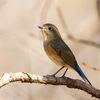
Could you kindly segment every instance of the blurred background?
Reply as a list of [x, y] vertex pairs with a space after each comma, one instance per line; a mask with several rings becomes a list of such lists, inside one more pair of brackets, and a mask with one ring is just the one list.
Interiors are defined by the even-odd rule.
[[[100, 44], [100, 17], [99, 19], [100, 13], [100, 0], [0, 0], [0, 76], [2, 77], [3, 73], [18, 72], [25, 70], [26, 72], [30, 72], [36, 74], [42, 75], [53, 74], [61, 67], [59, 66], [54, 64], [47, 56], [44, 51], [43, 46], [43, 39], [42, 34], [40, 30], [37, 26], [41, 26], [46, 23], [50, 23], [55, 24], [58, 28], [65, 42], [66, 42], [73, 52], [81, 68], [94, 87], [100, 89], [100, 72], [89, 68], [81, 64], [84, 62], [96, 68], [100, 68], [100, 48], [99, 48], [78, 42], [72, 41], [72, 39], [68, 38], [68, 34], [74, 37], [74, 38], [92, 41], [97, 42], [95, 43]], [[75, 89], [71, 89], [64, 86], [54, 86], [50, 85], [23, 83], [19, 82], [15, 82], [7, 85], [0, 89], [0, 100], [66, 100], [64, 99], [73, 100], [97, 100], [96, 98], [92, 97], [88, 94], [83, 91]], [[74, 71], [69, 69], [66, 75], [67, 76], [74, 79], [80, 79], [83, 81], [81, 77]], [[61, 76], [65, 70], [65, 69], [60, 72], [57, 76]]]

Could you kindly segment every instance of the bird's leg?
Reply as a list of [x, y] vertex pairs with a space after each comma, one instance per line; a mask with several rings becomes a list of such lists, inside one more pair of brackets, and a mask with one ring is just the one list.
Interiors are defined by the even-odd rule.
[[65, 77], [66, 71], [67, 73], [68, 68], [67, 67], [64, 73], [61, 77]]
[[55, 76], [58, 72], [64, 68], [64, 66], [61, 68], [54, 74], [51, 76], [55, 77]]

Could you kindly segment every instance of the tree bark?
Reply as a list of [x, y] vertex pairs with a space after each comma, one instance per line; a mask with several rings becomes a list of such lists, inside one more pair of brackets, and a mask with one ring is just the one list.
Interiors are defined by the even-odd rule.
[[63, 77], [54, 77], [49, 75], [45, 76], [42, 76], [29, 73], [23, 72], [20, 72], [16, 73], [5, 73], [3, 76], [0, 80], [0, 88], [4, 86], [5, 85], [9, 84], [9, 83], [18, 81], [32, 83], [37, 83], [44, 84], [48, 85], [46, 84], [55, 85], [64, 85], [68, 87], [69, 88], [81, 89], [82, 90], [86, 92], [92, 96], [93, 97], [99, 98], [100, 100], [100, 90], [95, 88], [96, 87], [90, 86], [91, 85], [85, 83], [80, 80], [76, 79], [72, 79], [67, 77], [61, 78]]

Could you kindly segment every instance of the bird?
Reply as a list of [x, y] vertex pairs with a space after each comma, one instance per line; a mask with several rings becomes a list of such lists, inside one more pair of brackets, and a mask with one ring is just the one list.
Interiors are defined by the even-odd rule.
[[67, 73], [68, 68], [72, 69], [78, 73], [83, 79], [86, 83], [91, 85], [92, 87], [92, 85], [85, 75], [82, 71], [78, 64], [74, 55], [71, 50], [68, 46], [63, 40], [58, 29], [55, 25], [50, 23], [47, 23], [42, 26], [38, 26], [38, 28], [40, 28], [42, 32], [43, 38], [44, 42], [43, 40], [44, 50], [49, 58], [56, 64], [62, 67], [54, 74], [53, 73], [54, 78], [55, 76], [58, 72], [64, 68], [66, 68], [66, 69], [63, 75], [61, 76], [64, 77], [65, 77], [66, 71]]

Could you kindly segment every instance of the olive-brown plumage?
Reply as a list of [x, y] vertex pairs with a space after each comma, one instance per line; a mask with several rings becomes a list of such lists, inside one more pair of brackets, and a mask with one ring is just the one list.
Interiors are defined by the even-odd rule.
[[[48, 24], [44, 24], [41, 28], [39, 25], [39, 27], [41, 30], [43, 35], [44, 41], [44, 49], [46, 53], [51, 60], [58, 65], [62, 67], [61, 69], [57, 71], [54, 75], [55, 76], [62, 68], [66, 67], [68, 68], [66, 69], [70, 68], [74, 70], [83, 78], [85, 82], [89, 83], [91, 86], [91, 84], [82, 71], [77, 63], [77, 62], [73, 54], [70, 49], [63, 40], [60, 34], [58, 29], [55, 25], [47, 23]], [[64, 76], [67, 70], [66, 70], [63, 76]]]

